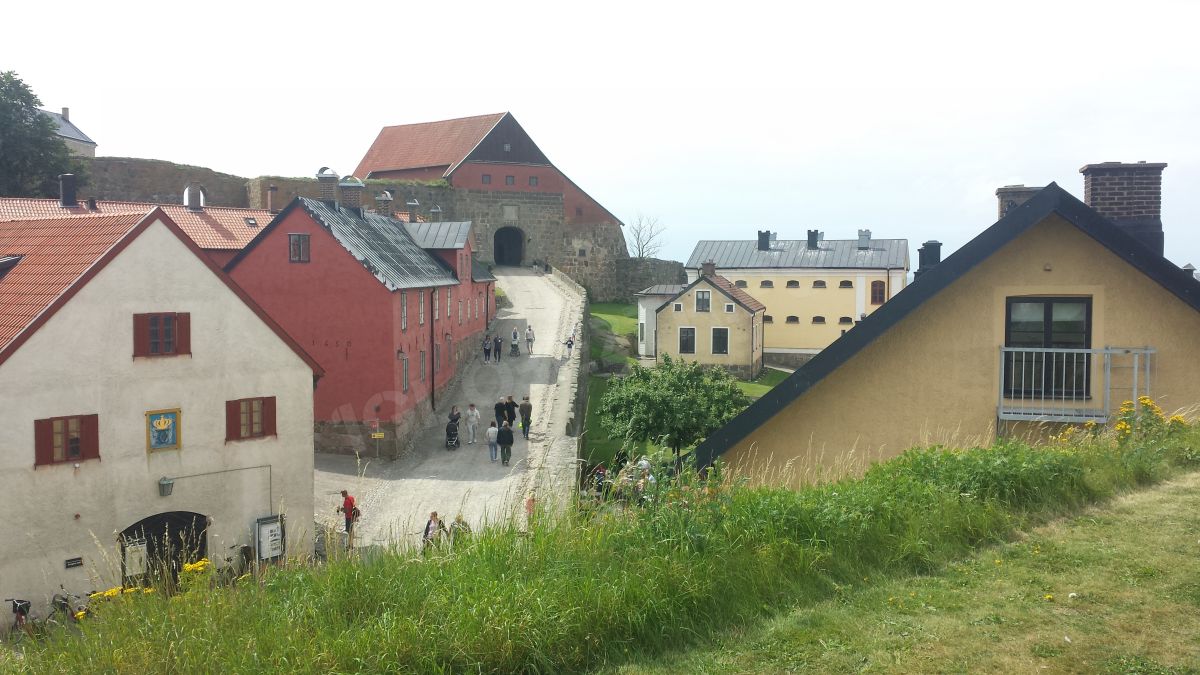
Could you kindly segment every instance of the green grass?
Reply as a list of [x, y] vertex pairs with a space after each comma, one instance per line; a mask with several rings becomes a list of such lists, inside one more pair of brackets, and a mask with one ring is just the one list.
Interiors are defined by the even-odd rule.
[[610, 333], [614, 335], [626, 335], [637, 332], [637, 304], [613, 303], [592, 303], [589, 307], [590, 316], [603, 322]]
[[[484, 531], [452, 552], [436, 551], [426, 558], [403, 549], [311, 567], [274, 569], [258, 583], [211, 591], [204, 582], [182, 595], [130, 595], [99, 604], [82, 641], [67, 638], [47, 643], [22, 663], [32, 672], [568, 672], [641, 663], [719, 638], [805, 608], [840, 607], [914, 574], [943, 575], [978, 548], [1011, 542], [1016, 532], [1136, 487], [1162, 480], [1186, 465], [1199, 466], [1200, 432], [1181, 426], [1153, 437], [1140, 437], [1140, 428], [1118, 444], [1112, 433], [1067, 445], [1032, 447], [1013, 442], [963, 451], [917, 450], [871, 469], [864, 477], [793, 491], [780, 488], [752, 488], [715, 472], [705, 484], [686, 472], [683, 484], [662, 483], [650, 507], [585, 509], [537, 519], [526, 533], [517, 528], [521, 518]], [[792, 640], [817, 640], [823, 653], [840, 655], [831, 670], [863, 669], [857, 624], [823, 632], [829, 625], [798, 623]], [[1125, 568], [1125, 584], [1172, 583], [1177, 603], [1199, 592], [1193, 580], [1180, 585], [1168, 565], [1134, 559]], [[1032, 657], [1066, 665], [1071, 654], [1054, 635], [1073, 619], [1067, 613], [1030, 647]], [[900, 647], [922, 641], [936, 645], [915, 617], [898, 616], [880, 627]], [[817, 652], [811, 647], [792, 661], [770, 661], [757, 652], [727, 669], [776, 671], [802, 668]], [[1067, 572], [1119, 555], [1110, 543], [1081, 558], [1066, 554], [1055, 563]], [[1113, 664], [1166, 664], [1157, 651], [1128, 643]], [[916, 614], [970, 609], [972, 598], [923, 608], [912, 595], [906, 609]], [[971, 670], [972, 650], [988, 639], [981, 631], [944, 669]], [[1046, 570], [1029, 575], [1031, 587], [1062, 595]], [[1172, 631], [1174, 615], [1149, 613], [1143, 627]], [[1192, 529], [1180, 532], [1178, 550], [1196, 557]], [[663, 670], [692, 673], [685, 662], [668, 660]], [[979, 590], [990, 586], [984, 566], [974, 571]], [[1037, 608], [1021, 591], [1009, 593]], [[1180, 523], [1195, 511], [1179, 510]], [[979, 614], [985, 628], [992, 612]]]
[[633, 304], [613, 303], [596, 303], [589, 306], [590, 325], [593, 331], [590, 337], [589, 356], [593, 361], [600, 361], [604, 366], [621, 363], [630, 364], [636, 363], [636, 345], [631, 345], [630, 350], [618, 346], [605, 336], [617, 336], [627, 338], [633, 336], [636, 340], [637, 320], [637, 306]]
[[769, 368], [764, 368], [757, 379], [752, 381], [739, 380], [738, 385], [746, 395], [753, 399], [757, 399], [764, 395], [774, 387], [788, 377], [790, 373], [785, 372]]
[[[612, 439], [602, 429], [599, 415], [596, 411], [600, 400], [608, 386], [609, 378], [592, 375], [589, 378], [588, 389], [587, 424], [584, 435], [583, 449], [581, 458], [587, 461], [589, 469], [602, 462], [611, 467], [616, 454], [623, 444], [621, 439]], [[635, 458], [643, 454], [647, 454], [654, 449], [654, 445], [646, 442], [636, 442], [628, 451], [628, 455]]]

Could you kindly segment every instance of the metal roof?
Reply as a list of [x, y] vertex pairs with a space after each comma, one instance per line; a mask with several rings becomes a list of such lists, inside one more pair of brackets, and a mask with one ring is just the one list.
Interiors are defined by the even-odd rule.
[[472, 280], [476, 282], [485, 282], [496, 281], [496, 277], [489, 271], [487, 267], [472, 257], [471, 263], [472, 267]]
[[671, 296], [678, 294], [682, 289], [686, 288], [687, 284], [659, 284], [647, 288], [634, 294], [640, 296], [656, 296], [660, 295]]
[[461, 222], [415, 222], [405, 222], [404, 224], [409, 234], [420, 247], [427, 249], [459, 249], [465, 247], [468, 240], [471, 224], [470, 220]]
[[390, 290], [458, 285], [458, 281], [453, 272], [442, 260], [426, 251], [414, 241], [401, 222], [373, 213], [364, 213], [359, 209], [351, 209], [304, 197], [298, 197], [300, 205], [318, 222], [328, 229], [331, 233], [346, 249]]
[[908, 244], [906, 239], [871, 239], [867, 250], [858, 249], [858, 240], [820, 240], [817, 249], [807, 249], [807, 240], [776, 240], [771, 242], [771, 248], [765, 251], [759, 250], [756, 240], [703, 240], [697, 243], [685, 267], [698, 270], [704, 262], [711, 260], [717, 269], [760, 268], [889, 269], [908, 269]]
[[87, 144], [96, 145], [96, 143], [85, 134], [75, 125], [59, 113], [43, 110], [39, 111], [51, 118], [55, 123], [57, 127], [57, 133], [59, 136]]

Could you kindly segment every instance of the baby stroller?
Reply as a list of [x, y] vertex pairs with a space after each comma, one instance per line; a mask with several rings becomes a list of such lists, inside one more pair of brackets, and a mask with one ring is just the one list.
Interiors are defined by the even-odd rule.
[[457, 420], [447, 422], [446, 431], [446, 445], [447, 449], [456, 449], [460, 447], [459, 428]]
[[511, 340], [510, 349], [510, 357], [518, 357], [520, 356], [518, 340]]

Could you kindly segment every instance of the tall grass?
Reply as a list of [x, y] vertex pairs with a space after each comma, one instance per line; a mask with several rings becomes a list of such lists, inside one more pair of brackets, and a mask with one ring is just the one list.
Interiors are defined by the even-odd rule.
[[863, 477], [804, 489], [750, 488], [732, 478], [713, 475], [706, 484], [692, 478], [662, 487], [651, 504], [643, 507], [587, 506], [555, 519], [541, 513], [525, 531], [515, 524], [488, 529], [449, 550], [387, 552], [361, 559], [339, 559], [319, 567], [295, 566], [273, 570], [257, 582], [213, 591], [203, 582], [176, 596], [133, 594], [100, 603], [82, 639], [55, 639], [29, 651], [23, 665], [35, 672], [575, 672], [626, 658], [630, 652], [654, 653], [700, 639], [738, 623], [799, 603], [822, 598], [873, 576], [928, 570], [984, 544], [1009, 537], [1015, 528], [1166, 476], [1176, 466], [1197, 463], [1197, 429], [1184, 427], [1146, 444], [1102, 436], [1045, 448], [1010, 442], [962, 451], [923, 448], [871, 469]]

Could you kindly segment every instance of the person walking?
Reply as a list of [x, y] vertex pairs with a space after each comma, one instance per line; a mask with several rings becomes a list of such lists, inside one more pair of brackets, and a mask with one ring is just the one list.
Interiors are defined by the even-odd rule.
[[491, 359], [491, 355], [492, 343], [490, 335], [485, 334], [482, 343], [483, 357], [484, 363], [490, 363]]
[[347, 490], [344, 489], [339, 492], [343, 498], [343, 505], [337, 508], [337, 512], [344, 514], [345, 524], [345, 531], [347, 535], [347, 550], [353, 549], [353, 531], [355, 522], [357, 519], [357, 510], [355, 497], [349, 494]]
[[525, 333], [525, 337], [527, 345], [527, 354], [532, 354], [532, 346], [535, 339], [535, 335], [532, 326], [527, 326]]
[[505, 418], [511, 428], [516, 428], [517, 413], [519, 408], [518, 404], [514, 401], [513, 396], [510, 395], [505, 402]]
[[447, 528], [440, 518], [437, 512], [432, 511], [425, 527], [423, 535], [423, 551], [427, 550], [430, 546], [436, 544], [441, 536], [447, 532]]
[[574, 333], [568, 337], [565, 343], [567, 351], [567, 359], [569, 360], [571, 357], [574, 344]]
[[467, 441], [468, 444], [474, 444], [476, 441], [477, 428], [479, 424], [481, 417], [480, 413], [475, 404], [471, 403], [466, 413]]
[[498, 435], [499, 429], [496, 422], [492, 421], [485, 433], [485, 436], [488, 444], [490, 455], [490, 461], [494, 462], [497, 461], [498, 453]]
[[521, 421], [521, 427], [524, 438], [528, 440], [530, 431], [532, 408], [528, 395], [526, 395], [519, 406], [519, 410]]
[[496, 421], [497, 425], [501, 425], [507, 420], [507, 410], [505, 398], [502, 396], [494, 407]]
[[502, 465], [508, 467], [511, 457], [511, 452], [514, 441], [514, 436], [511, 427], [507, 420], [499, 430], [497, 437], [497, 441], [500, 446]]
[[499, 363], [501, 359], [502, 341], [501, 337], [498, 335], [496, 335], [493, 340], [493, 348], [494, 362]]
[[459, 544], [465, 544], [473, 531], [460, 512], [449, 527], [448, 533], [449, 537], [449, 544], [452, 549]]
[[510, 353], [511, 356], [519, 356], [519, 333], [518, 328], [514, 327], [511, 334]]

